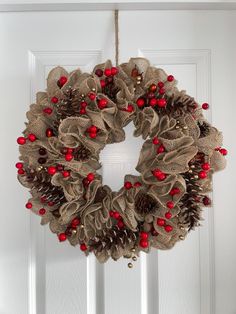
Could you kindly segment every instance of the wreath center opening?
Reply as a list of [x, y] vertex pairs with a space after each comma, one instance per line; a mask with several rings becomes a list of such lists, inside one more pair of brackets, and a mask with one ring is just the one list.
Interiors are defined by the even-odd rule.
[[102, 165], [100, 171], [103, 177], [103, 184], [110, 186], [113, 191], [118, 191], [123, 184], [124, 178], [126, 174], [139, 175], [139, 172], [136, 171], [135, 168], [138, 162], [140, 152], [144, 141], [141, 136], [137, 137], [134, 137], [133, 133], [135, 129], [133, 123], [129, 123], [124, 129], [125, 133], [125, 140], [119, 143], [111, 144], [106, 145], [104, 149], [100, 152], [100, 161]]

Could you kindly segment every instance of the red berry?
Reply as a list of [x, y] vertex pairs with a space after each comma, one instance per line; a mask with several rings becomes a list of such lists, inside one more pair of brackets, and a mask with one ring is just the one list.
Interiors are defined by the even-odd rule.
[[65, 158], [65, 160], [69, 162], [73, 159], [73, 155], [70, 153], [66, 153]]
[[91, 101], [92, 99], [92, 101], [96, 99], [96, 94], [92, 92], [90, 92], [88, 96]]
[[115, 211], [113, 214], [113, 217], [116, 219], [120, 219], [121, 217], [119, 213], [120, 212]]
[[41, 202], [44, 203], [46, 202], [46, 197], [44, 196], [43, 195], [40, 199]]
[[111, 209], [109, 212], [110, 217], [113, 217], [114, 215], [114, 213]]
[[64, 233], [60, 233], [58, 236], [59, 241], [62, 242], [66, 240], [67, 238], [66, 234]]
[[162, 108], [166, 106], [166, 104], [167, 104], [165, 99], [163, 98], [161, 98], [157, 100], [157, 103], [158, 107]]
[[15, 165], [16, 168], [19, 169], [23, 168], [23, 163], [21, 162], [17, 162]]
[[142, 231], [140, 234], [140, 238], [146, 240], [148, 239], [149, 235], [147, 232]]
[[159, 143], [159, 139], [156, 137], [154, 137], [152, 141], [154, 145], [158, 145]]
[[37, 139], [35, 135], [36, 134], [32, 134], [32, 133], [28, 135], [28, 137], [29, 141], [33, 142]]
[[147, 240], [141, 239], [139, 243], [139, 245], [143, 248], [147, 248], [148, 246], [149, 245]]
[[97, 132], [97, 127], [95, 125], [91, 125], [88, 129], [88, 132], [95, 133]]
[[165, 215], [166, 220], [167, 219], [171, 219], [172, 215], [170, 212], [166, 212]]
[[49, 204], [47, 205], [51, 207], [54, 206], [55, 203], [52, 201], [50, 201], [46, 204]]
[[134, 185], [134, 187], [139, 187], [143, 185], [139, 182], [135, 182]]
[[121, 220], [120, 219], [117, 223], [118, 228], [121, 229], [124, 227], [124, 222]]
[[174, 76], [172, 75], [168, 75], [167, 79], [170, 83], [171, 82], [174, 80]]
[[24, 145], [26, 143], [26, 139], [23, 137], [18, 137], [17, 139], [17, 143], [20, 145]]
[[89, 173], [87, 176], [87, 180], [90, 182], [91, 182], [95, 179], [95, 175], [93, 173]]
[[21, 175], [25, 174], [25, 173], [24, 169], [20, 168], [22, 169], [18, 169], [18, 171], [17, 171], [19, 175]]
[[94, 139], [95, 138], [97, 137], [97, 133], [95, 132], [90, 132], [89, 134], [90, 138]]
[[106, 84], [105, 80], [100, 80], [101, 89], [102, 87], [103, 89], [106, 85]]
[[80, 223], [80, 219], [76, 217], [71, 221], [71, 224], [72, 228], [76, 228]]
[[167, 225], [164, 227], [166, 232], [171, 232], [173, 229], [173, 227], [169, 225]]
[[67, 81], [67, 77], [63, 76], [61, 76], [58, 82], [60, 87], [62, 87]]
[[159, 169], [154, 169], [152, 172], [152, 174], [156, 177], [158, 177], [161, 173], [162, 175], [162, 171]]
[[99, 109], [103, 109], [107, 107], [108, 102], [107, 99], [103, 98], [99, 100], [98, 105]]
[[202, 169], [206, 171], [209, 171], [210, 169], [210, 164], [208, 163], [203, 163], [201, 166]]
[[107, 68], [104, 70], [104, 75], [107, 76], [111, 76], [111, 69]]
[[225, 148], [222, 148], [219, 150], [222, 155], [225, 156], [229, 153], [228, 152]]
[[207, 206], [211, 205], [211, 201], [209, 197], [205, 196], [203, 199], [203, 203], [206, 207]]
[[142, 98], [138, 98], [140, 99], [137, 99], [136, 103], [139, 108], [143, 107], [145, 104], [145, 100]]
[[54, 97], [51, 98], [51, 102], [55, 104], [58, 103], [58, 98], [54, 96]]
[[50, 175], [54, 175], [57, 171], [56, 167], [52, 166], [49, 166], [47, 170], [47, 171]]
[[119, 72], [117, 67], [112, 67], [111, 70], [111, 75], [113, 76], [117, 74]]
[[79, 112], [81, 114], [86, 114], [86, 109], [85, 108], [81, 108]]
[[54, 136], [53, 130], [50, 128], [49, 127], [46, 131], [46, 137], [50, 137]]
[[103, 71], [100, 69], [96, 69], [95, 73], [98, 77], [102, 77], [103, 75]]
[[130, 189], [132, 188], [132, 183], [128, 181], [127, 180], [124, 184], [125, 189], [129, 190]]
[[151, 105], [152, 107], [156, 105], [157, 103], [157, 99], [155, 98], [153, 98], [149, 100], [150, 107]]
[[173, 196], [180, 193], [180, 189], [178, 188], [172, 188], [170, 192], [168, 193], [172, 196]]
[[205, 171], [200, 171], [198, 175], [200, 179], [205, 179], [207, 176], [207, 172]]
[[80, 246], [81, 251], [86, 251], [87, 249], [87, 248], [86, 244], [82, 243]]
[[70, 154], [74, 152], [74, 149], [72, 148], [66, 148], [66, 153], [69, 153]]
[[209, 104], [207, 103], [203, 103], [202, 105], [202, 109], [206, 110], [209, 109]]
[[47, 211], [43, 208], [42, 207], [39, 211], [40, 216], [41, 215], [44, 215], [46, 212]]
[[62, 174], [64, 178], [66, 178], [70, 176], [70, 171], [65, 170], [61, 172], [63, 173]]
[[161, 218], [158, 218], [157, 221], [157, 225], [160, 226], [164, 226], [165, 224], [165, 220]]
[[165, 152], [165, 148], [162, 144], [158, 147], [157, 152], [159, 154]]
[[164, 83], [162, 82], [158, 82], [158, 84], [157, 84], [159, 88], [163, 88], [164, 87]]
[[174, 202], [172, 201], [168, 201], [166, 204], [166, 206], [170, 209], [172, 209], [174, 206]]
[[151, 84], [149, 88], [149, 89], [151, 92], [155, 92], [157, 90], [157, 86], [155, 84]]
[[27, 202], [25, 206], [27, 209], [31, 209], [32, 207], [33, 206], [31, 202]]
[[165, 89], [164, 88], [160, 88], [159, 90], [159, 94], [164, 95], [165, 93]]
[[159, 181], [162, 181], [166, 179], [166, 174], [164, 173], [162, 173], [158, 175], [157, 178]]
[[88, 104], [86, 103], [88, 102], [82, 101], [80, 104], [80, 108], [86, 108]]
[[131, 113], [132, 111], [133, 113], [134, 109], [133, 105], [129, 104], [128, 105], [126, 109], [126, 111]]
[[52, 108], [48, 107], [47, 107], [43, 109], [43, 112], [49, 115], [53, 112]]

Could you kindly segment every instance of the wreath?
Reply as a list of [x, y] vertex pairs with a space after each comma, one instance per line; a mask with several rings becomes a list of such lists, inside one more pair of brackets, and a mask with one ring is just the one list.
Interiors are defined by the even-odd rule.
[[[16, 164], [19, 182], [30, 190], [31, 196], [25, 207], [41, 217], [41, 224], [49, 224], [51, 231], [57, 234], [59, 241], [69, 241], [73, 246], [78, 245], [87, 256], [92, 251], [100, 262], [106, 262], [110, 257], [116, 261], [122, 256], [136, 260], [140, 251], [149, 252], [151, 247], [159, 249], [171, 249], [178, 240], [184, 240], [188, 232], [198, 226], [201, 219], [202, 207], [211, 205], [211, 200], [207, 195], [211, 190], [212, 174], [225, 167], [225, 157], [227, 150], [222, 147], [222, 134], [205, 119], [202, 110], [207, 110], [209, 106], [206, 102], [201, 106], [183, 91], [179, 91], [176, 86], [177, 82], [174, 77], [150, 65], [149, 61], [143, 58], [133, 58], [115, 68], [110, 61], [96, 66], [91, 74], [82, 73], [79, 69], [69, 73], [61, 67], [54, 68], [48, 75], [46, 92], [37, 92], [36, 103], [31, 105], [26, 115], [28, 120], [23, 135], [17, 139], [20, 153], [20, 161]], [[142, 147], [136, 169], [141, 175], [125, 175], [124, 184], [117, 192], [112, 191], [109, 186], [103, 185], [102, 178], [98, 171], [101, 166], [98, 153], [107, 145], [124, 141], [125, 137], [124, 127], [132, 121], [135, 127], [134, 136], [141, 136], [145, 141]]]

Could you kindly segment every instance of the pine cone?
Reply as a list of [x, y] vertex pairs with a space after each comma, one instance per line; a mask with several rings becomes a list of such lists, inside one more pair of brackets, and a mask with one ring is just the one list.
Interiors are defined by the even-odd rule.
[[210, 127], [205, 121], [201, 121], [201, 123], [199, 120], [198, 125], [198, 126], [200, 130], [200, 138], [205, 137], [210, 133]]
[[103, 89], [103, 93], [108, 97], [114, 102], [116, 102], [116, 96], [120, 89], [114, 84], [114, 80], [113, 77], [109, 77], [105, 79], [106, 84], [105, 87]]
[[81, 144], [74, 152], [74, 158], [77, 160], [81, 161], [85, 161], [89, 159], [90, 159], [91, 155], [91, 151], [86, 148], [86, 147]]
[[139, 213], [143, 215], [144, 214], [150, 214], [154, 212], [157, 209], [158, 205], [156, 201], [149, 195], [142, 192], [139, 192], [136, 197], [135, 200], [135, 210]]
[[32, 183], [32, 190], [36, 190], [47, 202], [52, 202], [56, 205], [62, 204], [66, 201], [62, 187], [58, 187], [51, 184], [51, 179], [50, 177], [45, 170], [38, 171], [34, 170], [30, 170], [26, 172], [26, 180], [30, 183]]
[[133, 232], [129, 229], [120, 229], [116, 226], [115, 225], [112, 229], [104, 230], [103, 229], [102, 235], [93, 240], [90, 240], [88, 244], [90, 251], [94, 251], [95, 255], [96, 253], [100, 253], [105, 250], [106, 250], [110, 252], [114, 250], [120, 249], [125, 250], [129, 247], [135, 247], [136, 242], [138, 238], [138, 233]]
[[186, 115], [187, 112], [192, 113], [193, 111], [196, 107], [196, 102], [194, 98], [189, 96], [190, 95], [182, 94], [177, 96], [173, 95], [167, 99], [167, 105], [164, 113], [163, 110], [157, 109], [158, 110], [162, 113], [167, 114], [174, 117], [175, 118], [177, 118], [183, 115]]
[[82, 100], [78, 90], [72, 89], [70, 88], [64, 92], [64, 97], [62, 101], [57, 105], [56, 110], [56, 121], [55, 119], [53, 126], [57, 131], [61, 121], [62, 120], [68, 117], [75, 116], [79, 116], [80, 114], [80, 101]]

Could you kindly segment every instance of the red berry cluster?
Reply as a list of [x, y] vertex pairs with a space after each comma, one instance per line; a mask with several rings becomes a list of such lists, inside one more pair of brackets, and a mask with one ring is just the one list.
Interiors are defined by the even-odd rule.
[[117, 67], [113, 67], [109, 68], [105, 68], [104, 71], [101, 69], [96, 69], [95, 74], [96, 76], [100, 78], [100, 83], [102, 88], [106, 88], [105, 87], [113, 82], [113, 77], [119, 73], [117, 72], [119, 72]]
[[160, 169], [154, 169], [152, 172], [153, 176], [154, 176], [156, 177], [158, 181], [162, 181], [166, 179], [167, 174], [163, 173]]
[[216, 148], [215, 149], [215, 150], [220, 152], [223, 156], [226, 156], [228, 153], [227, 149], [219, 147], [218, 147]]
[[99, 130], [95, 125], [91, 125], [86, 131], [89, 135], [89, 136], [91, 139], [95, 139], [97, 136], [97, 132], [98, 134]]
[[132, 185], [133, 184], [129, 181], [126, 181], [124, 184], [124, 188], [128, 190], [132, 188], [137, 188], [142, 186], [141, 182], [138, 181], [136, 182]]
[[170, 225], [166, 224], [166, 220], [162, 218], [158, 218], [156, 221], [157, 225], [164, 228], [167, 233], [171, 232], [173, 229], [174, 228]]
[[110, 210], [109, 213], [110, 217], [114, 219], [118, 228], [120, 229], [124, 228], [125, 225], [123, 219], [118, 211], [114, 211]]
[[157, 154], [160, 154], [165, 152], [165, 148], [163, 144], [162, 145], [157, 137], [154, 137], [152, 141], [154, 145], [158, 145], [157, 152]]
[[[137, 105], [140, 109], [146, 106], [156, 107], [161, 108], [165, 108], [167, 104], [167, 102], [164, 96], [165, 94], [165, 83], [164, 83], [160, 81], [156, 84], [151, 84], [148, 89], [145, 95], [137, 99], [136, 103]], [[172, 82], [174, 79], [175, 78], [171, 75], [170, 74], [167, 78], [168, 83], [169, 82]]]
[[86, 176], [87, 177], [83, 179], [83, 183], [84, 187], [88, 187], [91, 182], [95, 179], [95, 177], [94, 173], [90, 173]]

